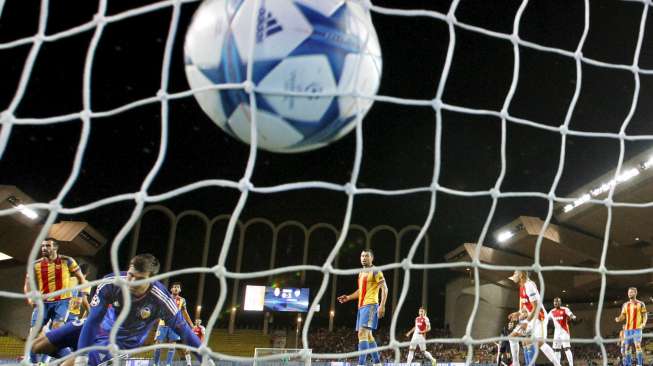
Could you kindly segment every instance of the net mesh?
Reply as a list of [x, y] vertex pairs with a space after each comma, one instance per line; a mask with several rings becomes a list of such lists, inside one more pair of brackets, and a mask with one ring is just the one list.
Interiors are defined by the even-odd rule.
[[[398, 358], [398, 348], [407, 346], [409, 342], [400, 342], [396, 336], [398, 316], [408, 293], [411, 269], [445, 269], [472, 267], [476, 294], [471, 315], [463, 338], [431, 338], [427, 343], [462, 343], [468, 346], [466, 363], [472, 363], [473, 346], [502, 339], [498, 337], [479, 339], [472, 337], [473, 322], [479, 306], [479, 270], [531, 270], [537, 274], [540, 291], [545, 292], [542, 273], [546, 271], [568, 271], [595, 273], [601, 275], [601, 282], [594, 338], [573, 340], [579, 343], [595, 343], [600, 347], [604, 364], [608, 361], [604, 343], [618, 341], [602, 337], [600, 323], [608, 275], [638, 275], [653, 272], [649, 269], [631, 270], [608, 270], [605, 266], [614, 207], [653, 207], [653, 203], [614, 202], [613, 197], [615, 186], [611, 186], [606, 199], [590, 199], [586, 202], [607, 207], [607, 219], [599, 267], [542, 266], [540, 257], [543, 235], [552, 218], [555, 202], [572, 203], [579, 197], [558, 197], [555, 193], [563, 171], [568, 136], [611, 139], [619, 142], [620, 149], [615, 178], [621, 174], [626, 141], [653, 140], [652, 135], [632, 135], [625, 133], [638, 103], [641, 76], [653, 74], [653, 70], [640, 67], [639, 63], [649, 10], [653, 4], [649, 1], [631, 1], [640, 5], [639, 30], [633, 60], [628, 64], [616, 64], [583, 56], [583, 46], [590, 30], [590, 1], [585, 0], [583, 31], [573, 51], [540, 45], [520, 38], [521, 19], [530, 2], [525, 0], [520, 3], [511, 32], [503, 33], [459, 21], [455, 16], [461, 1], [453, 0], [447, 12], [397, 9], [368, 3], [369, 9], [375, 13], [399, 17], [424, 17], [446, 24], [450, 36], [444, 66], [434, 99], [409, 99], [386, 95], [356, 95], [361, 98], [372, 98], [378, 103], [431, 107], [435, 116], [434, 161], [431, 183], [427, 186], [394, 190], [358, 187], [358, 181], [363, 151], [363, 132], [360, 117], [356, 125], [356, 146], [352, 172], [349, 181], [343, 185], [318, 181], [290, 183], [264, 187], [254, 186], [251, 181], [257, 156], [256, 134], [252, 133], [252, 144], [244, 173], [239, 181], [217, 179], [203, 180], [156, 195], [149, 194], [149, 189], [164, 161], [169, 140], [169, 101], [189, 97], [199, 90], [187, 90], [175, 93], [169, 92], [169, 71], [175, 36], [179, 30], [180, 8], [188, 1], [174, 0], [162, 1], [108, 15], [107, 0], [99, 0], [97, 13], [91, 21], [54, 33], [46, 33], [49, 0], [41, 0], [40, 5], [38, 32], [31, 36], [0, 43], [0, 51], [27, 46], [29, 51], [11, 101], [0, 114], [0, 159], [5, 152], [15, 126], [28, 125], [45, 125], [82, 121], [82, 128], [69, 177], [53, 201], [30, 204], [30, 208], [49, 211], [45, 225], [35, 243], [39, 243], [60, 214], [68, 215], [79, 214], [118, 202], [133, 202], [135, 206], [129, 218], [111, 243], [110, 257], [113, 273], [119, 273], [118, 249], [138, 219], [146, 204], [153, 203], [206, 187], [221, 187], [240, 191], [240, 198], [231, 216], [217, 264], [208, 268], [197, 267], [174, 271], [153, 277], [150, 281], [166, 278], [184, 273], [211, 273], [219, 278], [220, 296], [206, 327], [209, 335], [226, 303], [227, 279], [245, 279], [300, 270], [322, 272], [322, 283], [312, 303], [318, 304], [325, 293], [330, 275], [356, 275], [360, 269], [337, 269], [333, 267], [334, 258], [343, 245], [351, 220], [354, 201], [358, 195], [398, 196], [421, 192], [430, 194], [429, 209], [419, 234], [412, 244], [407, 256], [400, 262], [379, 266], [381, 270], [402, 269], [404, 277], [397, 308], [392, 314], [389, 344], [381, 346], [379, 350], [394, 349]], [[303, 189], [331, 190], [346, 195], [347, 203], [339, 239], [322, 266], [307, 265], [279, 268], [270, 271], [234, 273], [224, 266], [237, 223], [251, 192], [264, 194]], [[83, 157], [87, 148], [93, 120], [119, 115], [142, 106], [157, 104], [160, 108], [160, 145], [157, 158], [138, 191], [119, 194], [75, 207], [65, 207], [62, 203], [79, 176]], [[159, 88], [156, 94], [107, 110], [96, 110], [91, 103], [92, 84], [91, 73], [96, 57], [96, 50], [107, 25], [154, 12], [172, 9], [163, 53]], [[450, 188], [440, 184], [443, 112], [494, 117], [501, 121], [501, 171], [492, 189], [478, 191], [467, 191]], [[472, 32], [509, 43], [512, 47], [514, 63], [511, 81], [500, 110], [481, 109], [446, 103], [443, 96], [455, 57], [454, 50], [460, 30]], [[83, 67], [83, 109], [78, 112], [41, 118], [16, 116], [16, 111], [23, 98], [36, 61], [44, 44], [61, 40], [88, 31], [93, 32]], [[576, 68], [576, 84], [564, 120], [559, 126], [512, 116], [509, 110], [519, 82], [521, 53], [525, 49], [554, 54], [573, 60]], [[491, 197], [491, 207], [482, 229], [472, 262], [419, 264], [412, 262], [419, 244], [434, 219], [437, 192], [466, 197]], [[548, 212], [537, 240], [533, 265], [521, 267], [493, 265], [480, 262], [479, 257], [500, 198], [529, 197], [548, 200]], [[510, 123], [557, 133], [561, 136], [560, 161], [553, 183], [547, 192], [522, 192], [500, 191], [506, 172], [506, 130]], [[600, 133], [575, 130], [569, 127], [583, 84], [583, 64], [629, 72], [635, 84], [629, 110], [618, 133]], [[318, 354], [309, 353], [308, 333], [314, 311], [312, 306], [302, 329], [303, 356], [324, 359], [356, 356], [361, 352]], [[116, 328], [112, 328], [110, 349], [115, 356], [151, 350], [154, 346], [125, 351], [115, 347]], [[240, 85], [219, 85], [214, 88], [240, 87], [249, 93], [251, 104], [255, 107], [254, 94], [258, 89], [251, 81]], [[199, 352], [225, 360], [241, 360], [241, 358], [215, 352], [208, 348], [206, 339]], [[27, 296], [38, 305], [40, 319], [43, 315], [43, 301], [37, 292], [32, 291]], [[21, 293], [1, 291], [0, 297], [19, 299], [27, 297]], [[29, 257], [29, 273], [38, 254], [38, 245], [34, 245]], [[1, 215], [17, 214], [17, 209], [0, 210]], [[118, 278], [114, 282], [127, 290], [127, 284]], [[30, 348], [34, 338], [33, 333], [26, 343], [26, 350]], [[117, 319], [124, 322], [126, 311]], [[31, 278], [31, 287], [35, 288], [36, 282]], [[256, 129], [255, 117], [251, 129]], [[251, 65], [248, 72], [251, 80]]]

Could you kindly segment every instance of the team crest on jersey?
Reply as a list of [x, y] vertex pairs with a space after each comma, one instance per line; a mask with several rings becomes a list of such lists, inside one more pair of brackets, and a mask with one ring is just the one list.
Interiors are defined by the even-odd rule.
[[145, 307], [141, 309], [140, 310], [140, 315], [141, 319], [148, 319], [151, 315], [151, 310], [149, 307]]

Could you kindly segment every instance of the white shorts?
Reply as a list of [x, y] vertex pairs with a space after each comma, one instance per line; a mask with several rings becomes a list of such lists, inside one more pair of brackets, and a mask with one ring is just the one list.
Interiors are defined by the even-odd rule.
[[425, 351], [427, 350], [426, 345], [426, 340], [424, 336], [424, 335], [417, 333], [419, 332], [414, 332], [410, 342], [410, 344], [409, 348], [412, 349], [418, 348], [421, 351]]
[[555, 349], [564, 348], [570, 348], [570, 335], [565, 330], [556, 328], [554, 334], [553, 348]]
[[531, 320], [527, 327], [525, 336], [532, 336], [536, 339], [544, 340], [547, 336], [547, 330], [548, 320], [541, 320], [536, 317], [535, 319]]

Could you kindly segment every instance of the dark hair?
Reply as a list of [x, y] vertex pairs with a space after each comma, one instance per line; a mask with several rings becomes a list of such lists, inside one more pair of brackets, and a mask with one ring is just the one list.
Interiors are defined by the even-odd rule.
[[173, 287], [177, 285], [181, 288], [182, 288], [182, 286], [181, 282], [177, 281], [173, 282], [170, 285], [170, 287]]
[[632, 289], [636, 291], [637, 292], [638, 291], [636, 287], [629, 287], [628, 290], [631, 290]]
[[373, 258], [374, 256], [374, 254], [372, 250], [370, 249], [363, 249], [362, 252], [366, 252], [370, 254]]
[[59, 247], [59, 241], [53, 237], [46, 237], [46, 238], [42, 240], [45, 241], [52, 241], [54, 246]]
[[154, 255], [147, 253], [137, 255], [130, 260], [130, 266], [133, 266], [136, 271], [141, 272], [148, 272], [152, 275], [156, 275], [159, 271], [160, 267], [160, 264], [158, 260]]

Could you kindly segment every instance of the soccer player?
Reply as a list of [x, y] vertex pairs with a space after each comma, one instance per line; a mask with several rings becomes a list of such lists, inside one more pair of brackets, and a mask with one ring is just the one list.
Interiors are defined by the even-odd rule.
[[412, 333], [412, 337], [410, 342], [409, 351], [407, 358], [407, 364], [411, 365], [414, 355], [415, 349], [419, 348], [430, 361], [432, 365], [436, 365], [436, 360], [427, 349], [425, 336], [431, 329], [429, 318], [426, 315], [426, 310], [421, 306], [418, 311], [418, 317], [416, 317], [414, 327], [410, 331], [406, 333], [406, 337], [409, 337]]
[[[192, 321], [187, 311], [186, 300], [179, 295], [181, 292], [181, 282], [173, 282], [170, 288], [171, 294], [176, 306], [179, 310], [191, 328], [193, 327]], [[160, 320], [155, 339], [157, 344], [170, 343], [175, 343], [180, 340], [180, 336], [170, 327], [167, 326], [163, 319]], [[169, 348], [167, 354], [166, 365], [170, 366], [172, 364], [175, 352], [175, 348]], [[153, 362], [155, 366], [159, 365], [161, 353], [161, 349], [157, 348], [154, 352], [154, 358]]]
[[643, 355], [641, 346], [642, 336], [642, 330], [646, 324], [647, 320], [647, 312], [645, 304], [641, 301], [637, 300], [637, 287], [629, 287], [627, 294], [629, 299], [622, 307], [621, 314], [614, 320], [619, 323], [625, 320], [624, 337], [625, 353], [626, 351], [624, 362], [625, 366], [631, 366], [632, 358], [632, 346], [634, 345], [636, 352], [637, 361], [638, 365], [643, 366]]
[[[116, 344], [121, 349], [132, 349], [142, 346], [149, 332], [158, 319], [162, 319], [180, 335], [183, 342], [191, 347], [198, 347], [200, 342], [175, 304], [166, 288], [158, 280], [136, 285], [130, 284], [130, 308], [126, 318], [117, 331]], [[31, 351], [43, 353], [53, 353], [60, 349], [67, 347], [78, 349], [93, 346], [105, 346], [109, 344], [109, 334], [114, 325], [116, 319], [125, 305], [121, 287], [112, 282], [99, 285], [90, 303], [91, 307], [87, 318], [77, 322], [69, 323], [36, 339]], [[141, 254], [132, 258], [127, 272], [121, 272], [121, 278], [128, 282], [144, 280], [158, 273], [160, 265], [158, 260], [151, 254]], [[77, 366], [88, 365], [95, 366], [108, 362], [111, 355], [107, 350], [94, 350], [76, 358], [65, 360], [64, 366], [73, 365]], [[113, 279], [115, 275], [109, 274], [104, 279]]]
[[569, 365], [569, 366], [573, 366], [573, 355], [570, 346], [570, 339], [569, 320], [576, 320], [576, 317], [569, 308], [561, 306], [561, 299], [557, 296], [553, 301], [554, 308], [548, 313], [548, 319], [553, 319], [554, 329], [554, 335], [553, 348], [559, 363], [561, 360], [561, 351], [563, 348]]
[[[203, 323], [202, 322], [201, 318], [196, 318], [195, 321], [195, 325], [192, 329], [193, 333], [198, 337], [200, 341], [204, 341], [205, 331], [206, 333], [205, 327], [201, 325]], [[187, 366], [192, 366], [192, 363], [190, 351], [186, 351], [185, 353], [185, 357], [187, 364]]]
[[[338, 296], [338, 302], [343, 303], [353, 300], [358, 299], [358, 309], [356, 325], [356, 329], [358, 333], [358, 350], [362, 351], [368, 349], [377, 347], [373, 334], [373, 330], [377, 328], [379, 318], [382, 318], [385, 314], [385, 305], [387, 298], [388, 289], [382, 272], [373, 269], [373, 262], [374, 256], [372, 250], [366, 249], [361, 252], [360, 259], [363, 268], [358, 277], [358, 289], [351, 294]], [[379, 351], [371, 352], [372, 360], [375, 365], [381, 365]], [[361, 365], [366, 365], [367, 354], [360, 354], [358, 364]], [[381, 299], [380, 304], [378, 297], [380, 291]]]
[[[72, 258], [58, 254], [59, 242], [55, 239], [51, 237], [46, 237], [41, 244], [41, 257], [34, 262], [34, 271], [32, 275], [35, 279], [40, 293], [44, 295], [57, 291], [72, 287], [70, 282], [72, 277], [76, 278], [79, 283], [83, 284], [87, 282], [76, 261]], [[44, 299], [44, 315], [41, 324], [36, 324], [38, 313], [38, 308], [29, 297], [27, 302], [33, 306], [30, 328], [30, 332], [36, 327], [37, 330], [50, 322], [50, 329], [55, 329], [64, 324], [68, 310], [70, 299], [72, 296], [72, 292], [66, 292], [62, 294]], [[38, 362], [40, 357], [34, 354], [30, 354], [30, 361], [34, 363]], [[24, 287], [24, 291], [27, 295], [30, 289], [26, 276]]]
[[[521, 323], [518, 327], [525, 331], [527, 336], [533, 335], [536, 343], [547, 358], [556, 366], [560, 366], [560, 363], [556, 357], [552, 348], [545, 342], [547, 326], [547, 319], [546, 315], [539, 292], [535, 283], [529, 279], [527, 272], [516, 270], [509, 279], [519, 285], [519, 308], [525, 312], [520, 314], [520, 320], [526, 320], [526, 322]], [[527, 345], [524, 350], [526, 365], [534, 364], [536, 352], [533, 345]]]

